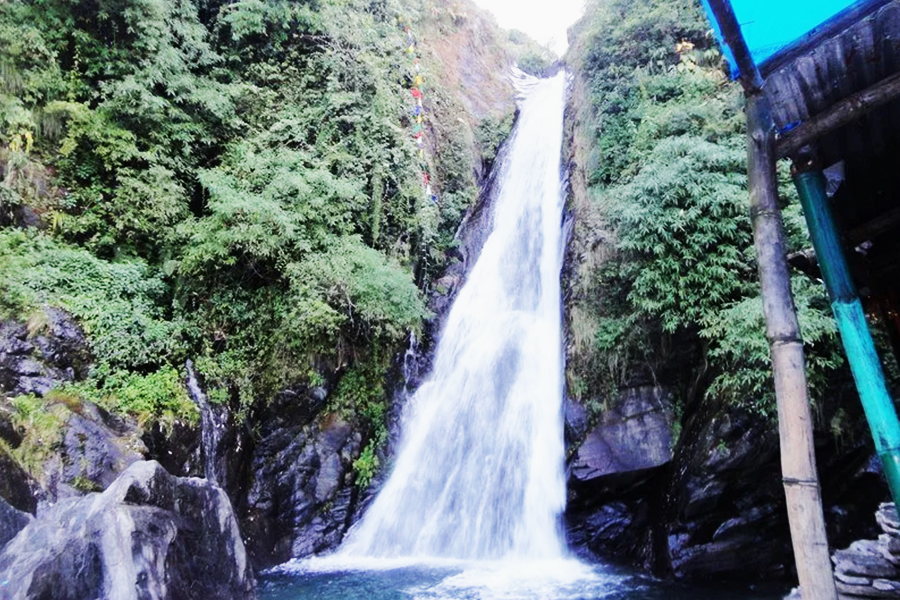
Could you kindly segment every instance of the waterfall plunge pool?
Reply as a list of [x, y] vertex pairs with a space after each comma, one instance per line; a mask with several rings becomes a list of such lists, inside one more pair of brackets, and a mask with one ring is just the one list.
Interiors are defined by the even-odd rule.
[[333, 555], [290, 562], [262, 576], [259, 589], [260, 600], [598, 600], [776, 600], [787, 590], [715, 589], [664, 583], [609, 566], [585, 563], [570, 557], [559, 523], [566, 502], [562, 411], [563, 381], [563, 352], [559, 277], [564, 254], [561, 154], [565, 98], [565, 73], [550, 79], [519, 78], [521, 113], [510, 141], [510, 150], [499, 166], [499, 189], [492, 208], [493, 229], [449, 314], [438, 341], [432, 373], [407, 403], [396, 464], [379, 494]]
[[586, 563], [571, 559], [544, 561], [483, 561], [471, 562], [440, 560], [418, 563], [380, 559], [345, 559], [325, 557], [287, 563], [262, 575], [259, 580], [258, 600], [617, 600], [781, 600], [789, 591], [784, 584], [713, 586], [663, 582], [616, 567]]

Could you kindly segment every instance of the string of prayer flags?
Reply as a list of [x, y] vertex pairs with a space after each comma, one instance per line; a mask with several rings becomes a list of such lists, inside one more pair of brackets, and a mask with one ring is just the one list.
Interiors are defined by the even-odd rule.
[[415, 74], [411, 81], [410, 93], [415, 102], [411, 112], [414, 117], [414, 123], [412, 131], [417, 148], [417, 154], [422, 170], [422, 183], [425, 196], [436, 204], [438, 200], [431, 185], [431, 176], [428, 170], [429, 163], [425, 145], [425, 114], [423, 104], [425, 79], [421, 72], [421, 61], [417, 53], [417, 46], [415, 37], [409, 25], [403, 17], [399, 17], [398, 22], [406, 35], [407, 42], [406, 47], [406, 52], [413, 56], [413, 70]]

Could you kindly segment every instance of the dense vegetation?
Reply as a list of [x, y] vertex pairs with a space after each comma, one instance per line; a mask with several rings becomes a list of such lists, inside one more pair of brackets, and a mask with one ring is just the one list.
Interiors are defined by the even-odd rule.
[[[571, 289], [569, 383], [573, 395], [593, 402], [617, 387], [662, 381], [679, 389], [683, 402], [704, 395], [770, 415], [774, 413], [773, 392], [747, 205], [745, 140], [741, 88], [727, 80], [722, 59], [698, 2], [691, 0], [593, 0], [576, 31], [576, 43], [567, 58], [579, 76], [574, 101], [580, 108], [574, 133], [576, 160], [583, 170], [583, 188], [576, 193], [575, 251], [580, 255]], [[793, 287], [806, 347], [814, 396], [823, 394], [829, 374], [841, 364], [835, 328], [823, 287], [797, 273]], [[785, 172], [786, 227], [793, 251], [809, 245]]]
[[[429, 93], [431, 139], [424, 157], [418, 153], [411, 131], [413, 64], [402, 22], [437, 36], [449, 36], [466, 25], [466, 6], [422, 0], [401, 5], [393, 0], [238, 0], [16, 0], [0, 3], [0, 315], [40, 325], [45, 306], [61, 307], [76, 317], [88, 337], [95, 365], [89, 378], [65, 391], [146, 418], [191, 418], [190, 405], [178, 381], [185, 360], [192, 357], [216, 400], [244, 408], [287, 386], [332, 384], [334, 407], [371, 422], [377, 442], [384, 415], [381, 382], [394, 352], [428, 315], [422, 291], [445, 264], [461, 216], [477, 197], [476, 171], [489, 165], [512, 120], [512, 103], [505, 114], [468, 115], [452, 88], [441, 88], [444, 65], [428, 54], [421, 62]], [[513, 51], [534, 71], [546, 58], [533, 43], [516, 34], [496, 51], [504, 67]], [[431, 171], [435, 199], [423, 193], [422, 171]], [[473, 134], [479, 119], [491, 119], [485, 135]]]
[[[413, 142], [410, 89], [415, 76], [404, 25], [456, 53], [471, 4], [384, 0], [222, 1], [216, 0], [17, 0], [0, 4], [0, 317], [17, 318], [39, 332], [48, 305], [63, 308], [78, 320], [89, 340], [94, 365], [89, 378], [60, 391], [148, 419], [197, 418], [179, 382], [184, 361], [193, 358], [214, 400], [245, 408], [288, 386], [332, 386], [331, 410], [369, 424], [371, 441], [357, 464], [364, 479], [374, 473], [374, 446], [385, 439], [384, 374], [403, 341], [429, 317], [422, 292], [447, 263], [458, 222], [477, 197], [477, 185], [511, 126], [513, 113], [470, 110], [505, 93], [499, 86], [465, 90], [465, 69], [422, 54], [430, 117], [425, 157]], [[663, 380], [681, 389], [683, 401], [702, 394], [771, 415], [772, 393], [748, 218], [741, 92], [726, 77], [708, 25], [694, 0], [591, 0], [568, 58], [576, 78], [574, 149], [584, 177], [576, 196], [575, 264], [568, 312], [571, 341], [568, 378], [571, 393], [594, 404], [621, 386]], [[841, 362], [823, 288], [797, 273], [794, 286], [815, 392], [822, 394], [830, 374]], [[522, 68], [537, 75], [554, 57], [516, 31], [503, 40], [479, 21], [473, 26], [477, 58], [490, 68], [516, 55]], [[794, 250], [808, 245], [796, 202], [788, 202], [786, 225]], [[423, 193], [422, 171], [430, 172], [435, 198]]]

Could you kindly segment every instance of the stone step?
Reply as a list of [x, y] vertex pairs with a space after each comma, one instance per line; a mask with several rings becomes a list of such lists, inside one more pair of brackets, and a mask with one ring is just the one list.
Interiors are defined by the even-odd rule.
[[900, 579], [900, 569], [886, 558], [883, 553], [881, 544], [874, 540], [861, 540], [855, 542], [847, 549], [836, 551], [832, 557], [835, 567], [835, 571], [847, 575], [875, 578], [890, 579]]
[[876, 513], [876, 520], [881, 528], [886, 533], [893, 535], [900, 536], [900, 520], [894, 503], [882, 503]]

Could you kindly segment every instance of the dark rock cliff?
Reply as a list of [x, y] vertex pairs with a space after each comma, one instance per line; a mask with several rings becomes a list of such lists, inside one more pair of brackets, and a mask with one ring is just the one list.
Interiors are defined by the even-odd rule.
[[325, 399], [324, 390], [288, 390], [276, 397], [259, 417], [261, 424], [247, 478], [240, 502], [242, 527], [254, 565], [274, 565], [295, 557], [302, 557], [333, 548], [339, 543], [351, 523], [359, 492], [353, 481], [352, 462], [360, 452], [361, 434], [334, 415], [322, 415], [320, 411]]
[[12, 396], [32, 393], [43, 395], [59, 382], [75, 381], [83, 378], [90, 363], [90, 357], [84, 335], [73, 319], [62, 310], [46, 306], [42, 312], [45, 322], [27, 324], [14, 321], [0, 322], [0, 388]]

